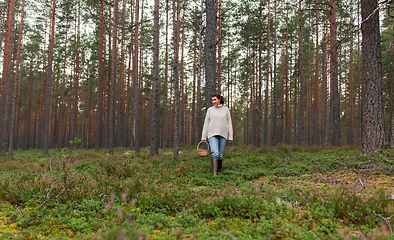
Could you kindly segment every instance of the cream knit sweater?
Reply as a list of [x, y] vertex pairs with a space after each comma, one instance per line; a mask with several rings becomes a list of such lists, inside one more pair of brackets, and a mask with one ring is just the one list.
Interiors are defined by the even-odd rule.
[[230, 112], [228, 108], [221, 105], [216, 106], [218, 107], [214, 106], [209, 108], [206, 115], [202, 135], [202, 140], [207, 140], [213, 136], [219, 135], [223, 137], [228, 140], [233, 140], [233, 131], [231, 117]]

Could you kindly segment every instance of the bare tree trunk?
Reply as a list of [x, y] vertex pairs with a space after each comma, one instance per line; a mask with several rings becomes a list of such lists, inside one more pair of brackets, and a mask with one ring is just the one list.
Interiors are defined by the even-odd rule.
[[[196, 130], [196, 85], [197, 65], [197, 26], [195, 26], [194, 31], [194, 36], [193, 61], [193, 87], [192, 106], [192, 130], [191, 135], [192, 135], [191, 139], [191, 143], [192, 145], [196, 145], [198, 140], [197, 141]], [[194, 12], [194, 18], [196, 24], [197, 22], [197, 7], [195, 7]]]
[[98, 78], [97, 101], [96, 132], [96, 141], [95, 143], [96, 149], [100, 149], [102, 146], [102, 126], [103, 110], [102, 102], [103, 94], [103, 60], [103, 42], [104, 8], [104, 0], [101, 0], [100, 9], [100, 13], [99, 34], [98, 59]]
[[32, 93], [33, 71], [32, 72], [33, 59], [30, 59], [30, 63], [29, 82], [28, 98], [27, 113], [26, 128], [26, 132], [25, 149], [27, 150], [31, 147], [30, 142], [31, 144], [30, 135], [31, 137], [30, 133], [32, 128], [30, 123], [31, 119], [31, 113], [32, 97]]
[[205, 49], [205, 73], [206, 77], [205, 98], [205, 107], [206, 107], [205, 111], [207, 111], [212, 105], [211, 99], [211, 95], [215, 93], [216, 89], [216, 59], [215, 61], [216, 56], [215, 52], [216, 46], [215, 36], [217, 26], [216, 25], [216, 14], [214, 0], [205, 0], [206, 8], [206, 26]]
[[0, 119], [0, 153], [5, 153], [7, 145], [8, 135], [8, 131], [9, 105], [11, 84], [12, 72], [12, 65], [13, 43], [13, 35], [15, 16], [15, 0], [9, 0], [7, 18], [6, 27], [6, 31], [4, 43], [4, 50], [3, 71], [1, 83], [0, 88], [1, 92], [0, 111], [0, 116], [2, 116]]
[[174, 52], [174, 63], [173, 67], [174, 77], [174, 129], [174, 158], [178, 160], [179, 158], [179, 138], [178, 134], [179, 126], [178, 124], [179, 112], [179, 62], [178, 58], [179, 52], [179, 20], [180, 4], [180, 0], [173, 0], [173, 25], [174, 31], [173, 29]]
[[139, 53], [138, 46], [138, 40], [139, 12], [139, 0], [136, 0], [135, 17], [135, 25], [134, 48], [133, 71], [133, 102], [134, 116], [133, 131], [134, 135], [133, 137], [134, 149], [136, 154], [139, 154], [140, 148], [141, 147], [140, 142], [140, 121], [141, 103], [139, 86], [138, 73], [138, 57]]
[[[199, 141], [200, 141], [202, 133], [202, 126], [201, 128], [202, 122], [202, 107], [201, 86], [201, 71], [202, 65], [201, 67], [202, 61], [202, 30], [203, 32], [202, 23], [202, 8], [201, 10], [200, 20], [199, 27], [198, 41], [199, 41], [198, 46], [198, 50], [197, 71], [197, 98], [196, 123], [196, 127], [195, 138]], [[203, 0], [201, 0], [201, 9], [203, 5]]]
[[[390, 144], [391, 148], [394, 148], [394, 67], [392, 71], [393, 71], [391, 87], [391, 122], [391, 126], [390, 130], [391, 130], [390, 140]], [[392, 43], [392, 44], [393, 58], [394, 56], [394, 43]], [[393, 36], [394, 38], [394, 33]]]
[[362, 45], [363, 83], [363, 121], [362, 152], [371, 152], [379, 150], [383, 147], [384, 139], [384, 124], [382, 88], [382, 67], [381, 63], [382, 59], [381, 52], [381, 44], [379, 20], [379, 12], [373, 13], [374, 10], [379, 6], [377, 0], [361, 0], [362, 20], [363, 18], [362, 29], [362, 34], [363, 38]]
[[331, 49], [330, 54], [331, 83], [332, 97], [330, 101], [330, 113], [331, 119], [330, 123], [331, 131], [331, 144], [334, 146], [341, 146], [340, 117], [340, 99], [338, 88], [338, 65], [337, 46], [337, 42], [336, 37], [337, 39], [336, 18], [336, 11], [335, 0], [330, 0], [331, 7], [330, 22], [331, 23], [330, 34]]
[[50, 111], [51, 91], [52, 77], [53, 51], [54, 45], [55, 23], [55, 16], [56, 0], [53, 0], [52, 5], [52, 16], [51, 35], [49, 41], [48, 63], [47, 67], [46, 86], [45, 102], [44, 109], [44, 123], [43, 140], [44, 144], [43, 147], [43, 151], [44, 153], [48, 153], [49, 145], [49, 129]]
[[350, 38], [350, 68], [349, 72], [350, 78], [350, 87], [349, 85], [350, 91], [350, 129], [349, 138], [350, 144], [351, 146], [355, 146], [355, 106], [354, 101], [355, 103], [354, 88], [354, 66], [353, 61], [354, 57], [353, 50], [353, 38]]
[[270, 131], [276, 134], [272, 134], [272, 142], [271, 146], [275, 146], [277, 143], [277, 123], [277, 84], [276, 73], [277, 75], [276, 69], [277, 65], [276, 67], [277, 41], [277, 34], [276, 36], [277, 28], [277, 9], [276, 0], [274, 0], [275, 5], [274, 6], [275, 10], [274, 25], [275, 30], [274, 33], [274, 64], [273, 89], [273, 98], [272, 102], [273, 102], [271, 111], [273, 112], [271, 114], [272, 118], [272, 131]]
[[[269, 98], [268, 93], [269, 89], [270, 69], [270, 1], [268, 0], [267, 4], [268, 6], [268, 15], [267, 20], [268, 24], [267, 29], [267, 77], [266, 81], [265, 100], [265, 105], [264, 124], [264, 142], [261, 146], [267, 146], [268, 142], [268, 135], [269, 130], [268, 126], [269, 124], [268, 119], [269, 121], [268, 115], [269, 111], [268, 107], [269, 105], [268, 100]], [[263, 134], [260, 134], [260, 138], [261, 136]]]
[[74, 92], [73, 103], [72, 120], [71, 129], [71, 137], [70, 135], [71, 140], [74, 140], [74, 138], [78, 138], [78, 116], [79, 110], [78, 111], [78, 106], [79, 82], [79, 52], [78, 48], [79, 42], [79, 27], [80, 11], [80, 7], [78, 7], [78, 17], [76, 20], [78, 21], [78, 25], [74, 46], [74, 81], [73, 88]]
[[[267, 145], [268, 136], [267, 131], [268, 130], [268, 126], [263, 126], [267, 128], [264, 128], [264, 140], [263, 137], [263, 129], [262, 108], [262, 2], [260, 2], [259, 11], [259, 29], [258, 50], [258, 78], [259, 83], [258, 88], [258, 129], [258, 143], [259, 147], [263, 147]], [[269, 64], [267, 64], [268, 66], [269, 68]], [[266, 114], [265, 117], [267, 117]]]
[[16, 106], [17, 88], [19, 72], [20, 60], [20, 55], [22, 40], [23, 28], [24, 12], [24, 8], [25, 2], [24, 0], [22, 1], [21, 14], [21, 20], [20, 24], [18, 42], [18, 46], [16, 60], [16, 68], [14, 77], [13, 96], [12, 106], [11, 117], [11, 122], [10, 127], [11, 125], [9, 140], [9, 146], [8, 157], [12, 157], [13, 153], [14, 137], [15, 116]]
[[322, 125], [321, 134], [321, 142], [323, 145], [328, 144], [328, 137], [327, 139], [328, 134], [327, 109], [327, 61], [328, 63], [327, 56], [328, 56], [327, 52], [328, 38], [327, 33], [327, 29], [328, 28], [324, 27], [324, 31], [322, 47], [323, 56], [322, 57], [322, 89], [321, 106], [322, 116], [321, 127]]
[[110, 81], [111, 81], [110, 88], [110, 92], [109, 119], [109, 153], [113, 155], [114, 135], [115, 103], [115, 92], [117, 73], [117, 34], [118, 12], [118, 0], [114, 0], [114, 13], [113, 20], [112, 39], [111, 70], [111, 77]]
[[222, 9], [221, 4], [222, 6], [222, 0], [217, 0], [218, 2], [218, 7], [217, 5], [218, 13], [218, 30], [217, 34], [218, 38], [217, 42], [218, 44], [218, 57], [217, 64], [218, 62], [217, 77], [217, 81], [218, 85], [217, 90], [220, 95], [221, 93], [221, 82], [222, 64], [221, 60], [222, 50]]
[[300, 118], [299, 127], [299, 144], [303, 145], [304, 143], [305, 145], [305, 131], [304, 110], [304, 86], [303, 65], [303, 54], [302, 33], [302, 19], [301, 4], [302, 0], [299, 0], [299, 7], [298, 11], [299, 23], [299, 75], [300, 91], [299, 93], [300, 97], [298, 103], [299, 101], [299, 114]]
[[[314, 86], [313, 88], [314, 92], [313, 96], [314, 94], [313, 111], [313, 120], [312, 124], [313, 134], [313, 144], [318, 146], [321, 144], [318, 137], [319, 135], [319, 131], [320, 127], [319, 123], [320, 115], [318, 105], [319, 100], [318, 96], [319, 74], [319, 28], [318, 24], [316, 24], [315, 49], [315, 67]], [[316, 23], [320, 22], [319, 21], [319, 12], [320, 11], [316, 10]], [[318, 8], [319, 0], [316, 0], [316, 8]]]
[[167, 85], [168, 79], [168, 28], [169, 22], [168, 18], [169, 6], [169, 0], [166, 0], [166, 24], [165, 37], [166, 41], [165, 48], [165, 56], [164, 77], [164, 86], [163, 107], [163, 119], [164, 117], [163, 123], [162, 144], [162, 148], [164, 149], [169, 146], [168, 145], [167, 137], [168, 137], [167, 131], [168, 129], [168, 108], [167, 104], [168, 100], [168, 89]]
[[121, 55], [119, 79], [118, 101], [117, 124], [116, 123], [117, 129], [117, 135], [116, 137], [117, 141], [113, 144], [115, 144], [120, 147], [124, 147], [125, 145], [125, 124], [124, 120], [125, 114], [125, 76], [124, 72], [125, 66], [125, 52], [126, 52], [124, 48], [125, 34], [125, 26], [126, 8], [125, 10], [126, 5], [126, 1], [124, 0], [123, 0], [122, 21], [122, 25], [121, 48]]
[[159, 0], [155, 0], [154, 11], [154, 23], [153, 46], [153, 70], [152, 91], [151, 126], [151, 145], [150, 156], [154, 156], [158, 154], [159, 137], [159, 124], [158, 119], [159, 111], [158, 107], [159, 101], [158, 97], [159, 79]]

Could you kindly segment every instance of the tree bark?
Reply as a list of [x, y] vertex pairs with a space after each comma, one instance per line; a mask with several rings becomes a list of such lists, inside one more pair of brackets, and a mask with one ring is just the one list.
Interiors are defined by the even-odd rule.
[[174, 52], [174, 61], [173, 65], [174, 79], [174, 120], [173, 118], [174, 130], [174, 158], [179, 160], [179, 126], [178, 122], [179, 114], [179, 62], [178, 58], [179, 52], [179, 18], [180, 4], [180, 0], [173, 0], [173, 25], [174, 31], [173, 29]]
[[21, 18], [19, 32], [18, 40], [18, 44], [16, 60], [16, 68], [14, 77], [13, 96], [12, 106], [11, 117], [11, 122], [10, 127], [11, 125], [9, 140], [9, 146], [8, 157], [12, 157], [13, 153], [14, 137], [14, 129], [15, 123], [14, 125], [16, 114], [16, 106], [17, 88], [19, 72], [20, 60], [20, 55], [22, 40], [23, 29], [24, 13], [25, 0], [22, 1], [21, 14]]
[[118, 13], [118, 0], [114, 0], [114, 10], [112, 35], [112, 39], [111, 70], [111, 77], [110, 82], [111, 80], [110, 89], [110, 93], [109, 116], [109, 154], [113, 154], [114, 138], [114, 134], [115, 106], [115, 92], [117, 73], [117, 35]]
[[97, 102], [97, 106], [96, 127], [96, 141], [95, 143], [96, 149], [100, 149], [102, 146], [102, 121], [103, 115], [102, 117], [103, 109], [102, 103], [103, 93], [103, 59], [103, 42], [104, 8], [104, 0], [101, 0], [100, 7], [100, 13], [99, 32], [99, 36], [98, 57], [98, 77]]
[[159, 0], [155, 0], [154, 11], [154, 23], [153, 46], [153, 62], [152, 91], [151, 126], [151, 145], [150, 156], [154, 156], [158, 154], [159, 137], [159, 119], [158, 121], [159, 111], [158, 107], [159, 101], [158, 97], [159, 79]]
[[[313, 134], [312, 139], [313, 137], [313, 144], [319, 146], [320, 144], [319, 138], [318, 138], [320, 126], [319, 123], [320, 115], [318, 105], [319, 99], [318, 95], [319, 75], [319, 26], [320, 25], [316, 24], [315, 41], [315, 68], [314, 81], [313, 92], [314, 90], [313, 97], [313, 120], [312, 124]], [[319, 12], [320, 11], [316, 10], [316, 23], [318, 23], [319, 19]], [[319, 0], [316, 0], [316, 9], [318, 8]]]
[[9, 104], [11, 84], [12, 72], [12, 62], [14, 29], [15, 13], [15, 0], [9, 0], [7, 16], [6, 27], [6, 31], [4, 43], [4, 50], [3, 71], [1, 83], [0, 88], [1, 92], [0, 111], [0, 116], [2, 116], [0, 119], [0, 153], [5, 153], [8, 140], [8, 134]]
[[216, 42], [215, 40], [217, 24], [216, 23], [216, 12], [215, 7], [214, 0], [205, 0], [206, 10], [206, 26], [205, 49], [205, 75], [206, 79], [205, 94], [205, 103], [206, 111], [212, 106], [211, 95], [215, 93], [216, 89], [216, 50], [215, 52], [216, 46]]
[[47, 67], [46, 86], [45, 100], [44, 111], [44, 122], [43, 141], [44, 145], [43, 146], [43, 151], [44, 153], [48, 153], [49, 145], [49, 131], [50, 109], [51, 93], [52, 75], [53, 55], [55, 27], [55, 18], [56, 0], [53, 0], [52, 5], [52, 12], [51, 21], [52, 19], [51, 28], [51, 35], [49, 41], [48, 63]]
[[363, 121], [362, 152], [371, 152], [379, 150], [383, 147], [384, 141], [384, 126], [382, 92], [382, 69], [381, 44], [379, 20], [379, 12], [373, 13], [373, 12], [378, 6], [378, 0], [361, 0], [362, 22], [362, 51], [363, 95]]
[[299, 114], [300, 118], [299, 127], [299, 144], [303, 145], [304, 143], [305, 145], [305, 135], [304, 106], [304, 86], [303, 65], [303, 52], [302, 31], [302, 19], [301, 4], [302, 0], [299, 0], [298, 19], [299, 17], [299, 81], [300, 85], [299, 98]]
[[330, 33], [330, 43], [331, 41], [330, 49], [331, 47], [330, 53], [331, 85], [332, 97], [330, 101], [330, 117], [331, 115], [330, 128], [331, 144], [334, 146], [341, 146], [340, 116], [340, 98], [338, 88], [339, 88], [338, 83], [338, 70], [337, 41], [336, 12], [335, 0], [330, 0], [331, 9], [330, 16], [330, 26], [331, 24]]
[[133, 135], [133, 139], [132, 141], [134, 146], [134, 150], [136, 154], [139, 154], [141, 146], [140, 143], [140, 121], [141, 103], [139, 86], [138, 73], [138, 57], [139, 53], [138, 46], [138, 40], [139, 18], [139, 0], [136, 0], [135, 16], [134, 48], [133, 71], [133, 106], [134, 112]]

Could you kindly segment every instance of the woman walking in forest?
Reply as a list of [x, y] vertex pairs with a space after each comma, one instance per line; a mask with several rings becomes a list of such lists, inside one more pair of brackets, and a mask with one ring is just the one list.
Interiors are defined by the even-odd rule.
[[222, 166], [224, 148], [227, 140], [231, 143], [233, 139], [233, 131], [231, 117], [229, 109], [227, 107], [223, 106], [224, 102], [224, 98], [219, 94], [212, 94], [212, 102], [214, 106], [210, 107], [207, 111], [204, 124], [201, 141], [204, 142], [208, 139], [211, 151], [211, 157], [213, 173], [214, 176], [218, 174], [216, 173], [221, 170]]

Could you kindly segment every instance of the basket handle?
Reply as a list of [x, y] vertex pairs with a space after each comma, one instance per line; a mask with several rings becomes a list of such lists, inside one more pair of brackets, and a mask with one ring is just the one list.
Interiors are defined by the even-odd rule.
[[[201, 140], [197, 146], [197, 151], [198, 149], [200, 144], [203, 143]], [[211, 149], [209, 148], [209, 144], [205, 141], [206, 145], [207, 143], [208, 149], [207, 150]]]

